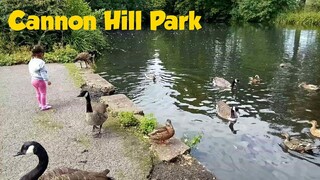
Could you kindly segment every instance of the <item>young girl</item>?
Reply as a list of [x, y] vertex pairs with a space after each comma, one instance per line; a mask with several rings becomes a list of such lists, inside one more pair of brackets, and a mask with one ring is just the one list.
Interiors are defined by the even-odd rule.
[[34, 86], [36, 90], [36, 94], [40, 109], [43, 111], [51, 108], [51, 106], [47, 104], [46, 97], [46, 89], [47, 85], [45, 84], [51, 85], [51, 83], [48, 79], [48, 76], [44, 61], [43, 60], [44, 54], [44, 50], [42, 46], [38, 45], [36, 45], [32, 50], [32, 57], [28, 65], [29, 70], [31, 77], [31, 82], [33, 86]]

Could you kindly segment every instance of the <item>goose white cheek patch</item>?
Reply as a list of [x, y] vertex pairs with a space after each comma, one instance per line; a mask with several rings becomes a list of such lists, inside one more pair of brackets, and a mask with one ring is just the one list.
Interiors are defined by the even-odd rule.
[[89, 97], [87, 96], [89, 95], [87, 91], [85, 94], [85, 97]]
[[26, 154], [34, 154], [34, 146], [32, 145], [30, 146], [29, 146], [26, 152]]

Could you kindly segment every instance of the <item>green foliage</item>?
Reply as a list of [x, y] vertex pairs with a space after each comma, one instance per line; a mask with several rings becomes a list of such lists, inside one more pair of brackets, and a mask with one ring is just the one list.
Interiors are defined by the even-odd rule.
[[269, 21], [273, 19], [279, 14], [282, 12], [292, 9], [297, 8], [298, 4], [296, 0], [237, 0], [236, 3], [232, 12], [233, 18], [237, 20], [241, 20], [249, 22], [264, 22]]
[[195, 136], [191, 138], [190, 138], [186, 136], [184, 136], [183, 141], [183, 142], [191, 148], [194, 148], [200, 143], [203, 136], [202, 134], [199, 134]]
[[[11, 31], [8, 24], [8, 17], [14, 10], [19, 9], [24, 11], [27, 15], [46, 16], [64, 15], [68, 17], [75, 15], [83, 16], [88, 15], [101, 15], [100, 11], [97, 13], [93, 12], [88, 4], [83, 0], [23, 0], [25, 1], [17, 0], [2, 0], [0, 3], [0, 27], [2, 31], [1, 36], [2, 40], [9, 43], [0, 44], [1, 48], [8, 52], [13, 52], [15, 47], [24, 46], [32, 46], [39, 43], [44, 46], [48, 51], [52, 50], [54, 44], [59, 43], [64, 44], [71, 43], [72, 47], [79, 51], [82, 51], [92, 49], [101, 49], [106, 47], [106, 40], [98, 26], [97, 31], [86, 31], [82, 30], [78, 31], [45, 31], [41, 30], [35, 31], [26, 30], [18, 31]], [[25, 23], [27, 20], [27, 16], [22, 19]]]
[[125, 127], [136, 126], [140, 123], [139, 122], [137, 118], [135, 116], [134, 118], [134, 113], [132, 112], [121, 112], [120, 114], [119, 112], [119, 117], [121, 126]]
[[157, 121], [153, 114], [148, 114], [150, 115], [146, 115], [140, 119], [139, 127], [139, 131], [142, 133], [146, 135], [147, 134], [153, 131], [157, 125]]
[[308, 4], [306, 4], [305, 9], [305, 11], [318, 12], [320, 11], [320, 0], [313, 0]]
[[302, 11], [300, 12], [296, 12], [284, 13], [280, 15], [276, 18], [275, 22], [280, 25], [294, 25], [308, 27], [319, 27], [320, 25], [320, 12], [308, 12]]
[[56, 43], [53, 47], [53, 51], [48, 53], [45, 53], [45, 58], [46, 62], [50, 62], [48, 63], [54, 62], [58, 62], [63, 63], [72, 62], [72, 60], [76, 57], [77, 53], [78, 52], [69, 45], [67, 45], [64, 47], [60, 45], [56, 45]]
[[[7, 53], [3, 51], [1, 52], [0, 50], [0, 66], [6, 66], [18, 64], [27, 64], [31, 58], [31, 48], [27, 46], [23, 46], [15, 48], [11, 51], [14, 53]], [[51, 62], [57, 62], [61, 63], [72, 62], [72, 61], [75, 57], [77, 55], [77, 51], [74, 49], [69, 45], [65, 46], [66, 47], [55, 45], [53, 47], [53, 51], [51, 52], [45, 53], [45, 61], [50, 63]]]

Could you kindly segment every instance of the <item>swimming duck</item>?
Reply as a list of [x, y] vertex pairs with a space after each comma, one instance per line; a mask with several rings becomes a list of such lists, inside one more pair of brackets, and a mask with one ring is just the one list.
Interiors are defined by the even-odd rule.
[[238, 115], [237, 113], [239, 113], [239, 109], [236, 107], [235, 106], [231, 108], [229, 105], [222, 101], [218, 101], [216, 107], [217, 114], [220, 118], [233, 122], [237, 121]]
[[91, 100], [90, 95], [88, 91], [83, 91], [77, 96], [80, 97], [85, 97], [86, 99], [86, 121], [88, 125], [93, 125], [93, 127], [92, 131], [93, 131], [97, 128], [98, 125], [99, 127], [99, 133], [95, 136], [100, 137], [101, 137], [101, 132], [102, 124], [107, 120], [108, 116], [106, 110], [108, 106], [108, 105], [103, 104], [105, 103], [91, 102]]
[[314, 136], [320, 138], [320, 129], [316, 129], [317, 126], [318, 128], [317, 121], [315, 120], [313, 120], [308, 123], [312, 124], [312, 127], [310, 129], [310, 133]]
[[259, 76], [260, 75], [256, 75], [253, 77], [249, 77], [249, 84], [257, 84], [261, 82], [261, 80]]
[[281, 63], [279, 66], [282, 68], [293, 68], [293, 65], [290, 63]]
[[174, 128], [173, 128], [171, 120], [167, 119], [166, 123], [164, 127], [161, 127], [156, 129], [152, 132], [147, 135], [150, 137], [151, 141], [152, 140], [157, 143], [166, 143], [167, 140], [174, 136], [175, 132]]
[[13, 156], [17, 156], [29, 154], [34, 154], [38, 156], [39, 162], [37, 166], [32, 170], [23, 176], [20, 180], [44, 180], [63, 179], [76, 180], [89, 179], [110, 180], [111, 178], [106, 175], [111, 171], [108, 169], [103, 170], [105, 171], [99, 172], [92, 172], [69, 168], [62, 167], [60, 168], [56, 168], [53, 170], [44, 174], [43, 174], [47, 168], [49, 160], [48, 155], [44, 147], [39, 143], [35, 141], [28, 141], [30, 142], [25, 142], [22, 146], [19, 152], [15, 155]]
[[238, 82], [241, 82], [237, 79], [234, 79], [232, 83], [229, 82], [223, 78], [219, 77], [214, 77], [212, 83], [214, 84], [212, 85], [223, 89], [232, 89], [236, 86]]
[[285, 137], [284, 141], [283, 142], [283, 143], [288, 149], [299, 152], [299, 153], [303, 153], [305, 152], [310, 153], [313, 151], [311, 150], [317, 147], [312, 147], [310, 143], [304, 142], [300, 140], [296, 139], [291, 139], [289, 134], [287, 133], [282, 133], [281, 135]]
[[314, 91], [320, 90], [320, 87], [316, 85], [310, 84], [305, 83], [307, 82], [303, 82], [301, 83], [300, 83], [298, 87], [303, 88], [307, 90], [311, 90]]
[[148, 79], [153, 80], [154, 83], [156, 80], [156, 75], [154, 74], [147, 74], [149, 75], [145, 74], [145, 77]]

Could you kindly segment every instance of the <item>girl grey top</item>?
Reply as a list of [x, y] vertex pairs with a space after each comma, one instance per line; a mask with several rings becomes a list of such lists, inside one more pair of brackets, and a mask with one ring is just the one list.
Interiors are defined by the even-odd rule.
[[28, 65], [29, 71], [31, 76], [31, 80], [41, 80], [48, 81], [48, 75], [47, 70], [45, 66], [45, 62], [41, 59], [33, 57], [30, 61]]

